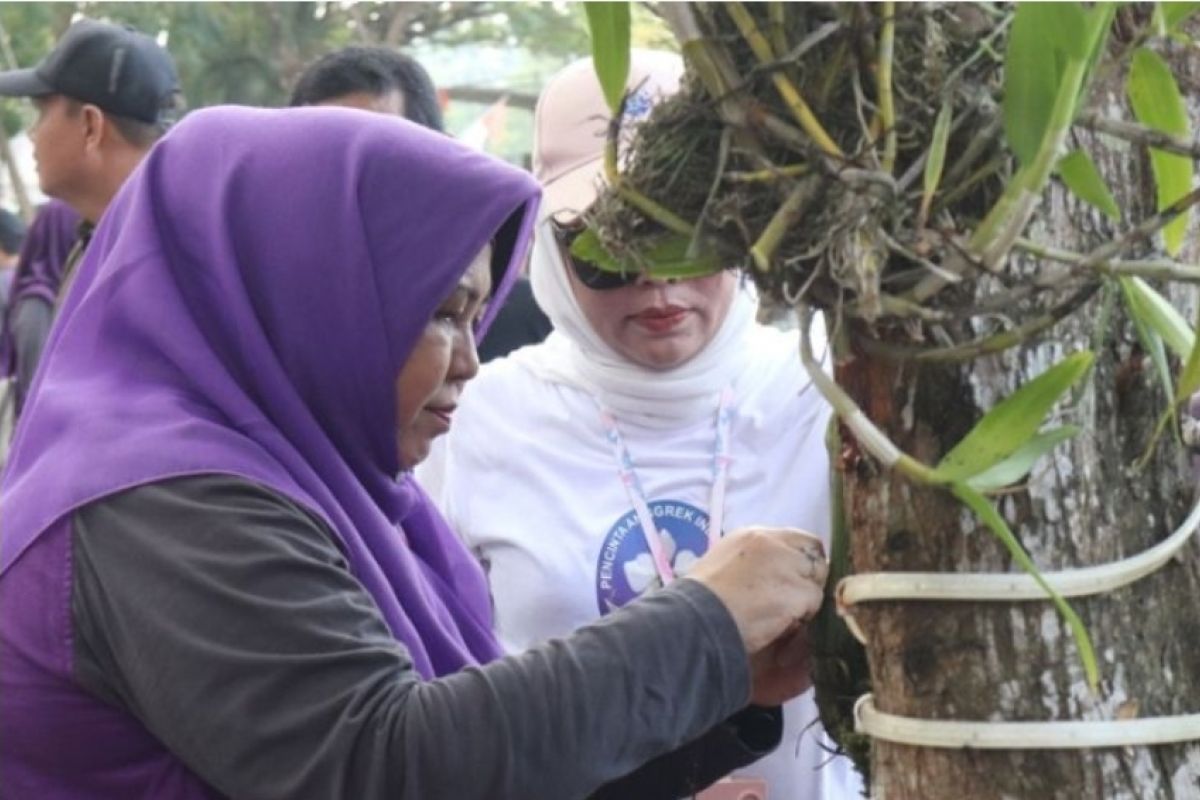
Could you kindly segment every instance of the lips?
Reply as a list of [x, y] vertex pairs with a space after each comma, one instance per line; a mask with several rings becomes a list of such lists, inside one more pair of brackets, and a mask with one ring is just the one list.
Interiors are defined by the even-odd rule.
[[688, 315], [688, 308], [671, 305], [648, 308], [632, 316], [631, 319], [640, 326], [653, 333], [667, 333], [682, 323]]
[[426, 407], [424, 410], [434, 418], [440, 421], [448, 430], [452, 421], [452, 417], [456, 407], [454, 406], [442, 406], [438, 407]]

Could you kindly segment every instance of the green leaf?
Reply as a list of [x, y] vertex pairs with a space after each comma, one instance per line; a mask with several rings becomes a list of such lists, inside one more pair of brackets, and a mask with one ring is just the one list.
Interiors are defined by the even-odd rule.
[[1058, 15], [1048, 7], [1055, 4], [1026, 2], [1018, 5], [1010, 31], [1005, 61], [1003, 109], [1005, 133], [1010, 146], [1023, 165], [1031, 163], [1037, 153], [1051, 117], [1063, 66], [1053, 40], [1054, 22]]
[[934, 471], [938, 477], [947, 481], [963, 481], [981, 473], [1011, 456], [1030, 440], [1041, 426], [1046, 416], [1064, 392], [1087, 372], [1093, 360], [1092, 352], [1082, 351], [1066, 358], [1020, 388], [989, 411], [975, 426], [939, 463]]
[[[1171, 374], [1164, 347], [1164, 339], [1158, 332], [1155, 312], [1148, 293], [1153, 291], [1143, 281], [1140, 285], [1130, 278], [1121, 278], [1120, 281], [1128, 309], [1138, 337], [1143, 349], [1151, 359], [1164, 390], [1165, 397], [1173, 398], [1175, 393]], [[1148, 453], [1152, 450], [1162, 429], [1161, 423], [1152, 438]], [[1173, 409], [1168, 409], [1168, 413], [1173, 413]]]
[[657, 279], [678, 279], [682, 280], [710, 275], [721, 270], [723, 265], [714, 252], [710, 250], [702, 250], [698, 255], [689, 255], [691, 248], [691, 237], [678, 234], [672, 234], [660, 239], [643, 255], [646, 262], [645, 271], [649, 277]]
[[572, 257], [588, 262], [606, 271], [622, 273], [626, 271], [620, 262], [606, 249], [593, 229], [589, 227], [575, 237], [570, 246], [570, 253]]
[[1100, 2], [1095, 4], [1087, 14], [1088, 36], [1090, 40], [1090, 52], [1088, 53], [1084, 79], [1081, 83], [1072, 116], [1077, 116], [1080, 107], [1087, 95], [1096, 66], [1100, 58], [1105, 52], [1118, 4], [1114, 2]]
[[574, 238], [570, 250], [572, 257], [588, 262], [605, 271], [617, 273], [642, 272], [655, 279], [687, 279], [709, 275], [719, 271], [723, 265], [714, 253], [702, 251], [697, 257], [689, 255], [690, 238], [682, 235], [668, 235], [659, 239], [649, 247], [642, 257], [645, 263], [641, 266], [628, 265], [615, 258], [604, 246], [592, 228], [588, 228]]
[[1180, 358], [1187, 358], [1193, 349], [1196, 338], [1194, 332], [1182, 316], [1168, 300], [1142, 279], [1137, 277], [1122, 277], [1120, 281], [1132, 313], [1162, 339], [1165, 344]]
[[593, 61], [600, 84], [611, 112], [616, 115], [620, 107], [630, 69], [630, 4], [626, 2], [585, 2], [584, 6], [591, 36]]
[[936, 119], [932, 135], [929, 153], [925, 164], [924, 175], [923, 195], [921, 203], [922, 219], [927, 215], [930, 204], [940, 182], [944, 166], [949, 134], [953, 117], [952, 103], [948, 98], [943, 104]]
[[1200, 11], [1200, 2], [1158, 2], [1157, 7], [1163, 34], [1169, 33], [1179, 27], [1183, 21]]
[[1200, 390], [1200, 336], [1193, 336], [1193, 345], [1187, 355], [1183, 369], [1177, 385], [1175, 400], [1178, 404], [1188, 399], [1195, 393]]
[[1059, 162], [1058, 170], [1065, 184], [1075, 195], [1098, 209], [1114, 221], [1120, 221], [1120, 210], [1107, 185], [1087, 153], [1082, 150], [1074, 150]]
[[1055, 46], [1072, 58], [1083, 59], [1088, 58], [1091, 42], [1089, 36], [1089, 21], [1080, 2], [1046, 2], [1038, 4], [1043, 6], [1041, 16], [1051, 27], [1050, 32]]
[[967, 483], [976, 490], [987, 491], [1009, 486], [1027, 475], [1039, 459], [1051, 451], [1054, 447], [1076, 435], [1080, 431], [1077, 426], [1067, 425], [1040, 432], [1010, 456], [992, 467], [968, 479]]
[[[1134, 52], [1127, 87], [1128, 95], [1136, 117], [1143, 125], [1187, 140], [1191, 137], [1186, 108], [1177, 84], [1167, 64], [1155, 53], [1143, 47]], [[1193, 165], [1190, 158], [1151, 148], [1151, 163], [1157, 189], [1158, 209], [1162, 211], [1191, 191], [1193, 179]], [[1183, 246], [1188, 224], [1189, 213], [1182, 213], [1163, 230], [1167, 253], [1175, 256]]]
[[1036, 581], [1045, 591], [1067, 623], [1074, 637], [1087, 678], [1089, 686], [1095, 691], [1099, 682], [1099, 671], [1094, 649], [1087, 631], [1078, 615], [1065, 599], [1046, 582], [1005, 521], [991, 504], [977, 491], [962, 483], [956, 483], [951, 486], [952, 493], [972, 510], [1004, 545], [1018, 565]]

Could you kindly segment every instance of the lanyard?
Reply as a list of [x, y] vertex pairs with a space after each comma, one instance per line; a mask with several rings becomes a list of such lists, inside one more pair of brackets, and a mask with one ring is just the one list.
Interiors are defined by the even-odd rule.
[[[615, 417], [608, 409], [601, 408], [600, 418], [616, 459], [618, 474], [638, 518], [642, 532], [661, 582], [665, 587], [677, 577], [664, 548], [663, 541], [649, 507], [649, 503], [632, 458], [623, 440]], [[733, 387], [726, 387], [721, 393], [716, 414], [713, 453], [711, 464], [712, 482], [709, 507], [708, 541], [710, 549], [721, 536], [730, 455], [730, 431], [733, 415]]]

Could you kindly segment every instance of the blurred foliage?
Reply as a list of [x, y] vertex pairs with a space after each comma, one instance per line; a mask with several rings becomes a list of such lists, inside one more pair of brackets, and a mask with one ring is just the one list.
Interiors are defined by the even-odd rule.
[[[562, 2], [385, 2], [341, 3], [311, 2], [235, 3], [226, 2], [71, 3], [0, 3], [0, 43], [19, 67], [31, 66], [43, 57], [77, 14], [126, 24], [164, 39], [176, 61], [189, 108], [225, 103], [277, 106], [283, 104], [294, 81], [306, 65], [325, 52], [353, 43], [402, 47], [413, 44], [454, 46], [478, 43], [519, 46], [532, 53], [558, 56], [565, 60], [589, 52], [583, 10], [578, 4]], [[639, 6], [634, 13], [634, 43], [639, 46], [675, 48], [669, 35], [646, 7]], [[0, 111], [0, 120], [10, 132], [19, 123], [9, 111]]]

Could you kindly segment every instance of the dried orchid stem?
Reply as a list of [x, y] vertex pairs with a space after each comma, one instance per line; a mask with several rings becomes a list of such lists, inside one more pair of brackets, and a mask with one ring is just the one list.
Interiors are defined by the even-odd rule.
[[[803, 129], [813, 140], [822, 151], [829, 155], [841, 158], [844, 154], [826, 131], [790, 80], [783, 73], [775, 72], [771, 76], [778, 92], [786, 105]], [[772, 64], [775, 60], [775, 55], [769, 42], [758, 28], [753, 18], [741, 2], [731, 2], [726, 4], [726, 9], [751, 48], [760, 64], [764, 66]]]
[[1003, 118], [996, 114], [983, 130], [973, 136], [970, 142], [955, 163], [946, 170], [943, 180], [946, 185], [956, 185], [961, 177], [979, 158], [987, 147], [993, 144], [1003, 127]]
[[1086, 258], [1082, 266], [1092, 267], [1110, 260], [1138, 241], [1149, 238], [1173, 221], [1178, 216], [1200, 202], [1200, 187], [1198, 187], [1147, 219], [1118, 239], [1094, 250]]
[[757, 269], [763, 272], [769, 271], [774, 254], [787, 231], [803, 212], [811, 195], [811, 186], [806, 182], [795, 188], [776, 212], [751, 249], [751, 255]]
[[784, 4], [777, 0], [773, 0], [767, 4], [770, 27], [771, 43], [775, 53], [782, 54], [786, 52], [787, 46], [785, 31], [785, 13]]
[[692, 237], [695, 233], [695, 226], [623, 182], [619, 182], [612, 185], [620, 197], [654, 221], [671, 231], [682, 235]]
[[810, 164], [794, 164], [748, 172], [742, 171], [732, 171], [725, 174], [724, 178], [729, 181], [743, 183], [774, 182], [780, 180], [787, 180], [807, 175], [813, 170]]
[[885, 467], [894, 469], [915, 483], [926, 485], [942, 485], [946, 482], [930, 468], [902, 451], [889, 437], [874, 424], [854, 401], [827, 373], [813, 355], [810, 333], [812, 313], [808, 306], [802, 305], [797, 309], [801, 343], [801, 361], [813, 384], [830, 405], [846, 427], [854, 436], [861, 447]]
[[1090, 130], [1110, 135], [1129, 142], [1200, 160], [1200, 140], [1190, 142], [1185, 139], [1132, 122], [1103, 117], [1098, 111], [1092, 110], [1081, 114], [1074, 124]]
[[[1183, 264], [1167, 259], [1155, 260], [1113, 260], [1094, 263], [1089, 267], [1101, 273], [1116, 276], [1129, 276], [1185, 282], [1200, 282], [1200, 266]], [[1045, 259], [1075, 266], [1084, 266], [1088, 260], [1088, 256], [1038, 243], [1021, 237], [1015, 244], [1017, 249]]]
[[862, 341], [863, 350], [894, 360], [910, 360], [932, 362], [954, 362], [971, 360], [982, 356], [1011, 348], [1048, 329], [1075, 311], [1091, 298], [1100, 286], [1100, 282], [1090, 282], [1065, 301], [1044, 314], [1006, 331], [959, 345], [941, 348], [923, 348], [889, 344], [867, 338]]
[[[617, 113], [608, 128], [606, 145], [604, 153], [604, 171], [606, 180], [619, 196], [651, 219], [669, 230], [690, 237], [694, 235], [696, 227], [661, 205], [641, 193], [628, 184], [620, 173], [618, 159], [618, 145], [620, 134], [620, 120], [624, 114]], [[626, 100], [622, 99], [622, 111]]]
[[897, 143], [896, 120], [893, 87], [893, 74], [895, 31], [895, 3], [890, 0], [886, 0], [882, 5], [882, 26], [879, 44], [879, 59], [877, 75], [880, 119], [884, 130], [885, 144], [882, 169], [890, 174], [894, 171], [897, 152]]

